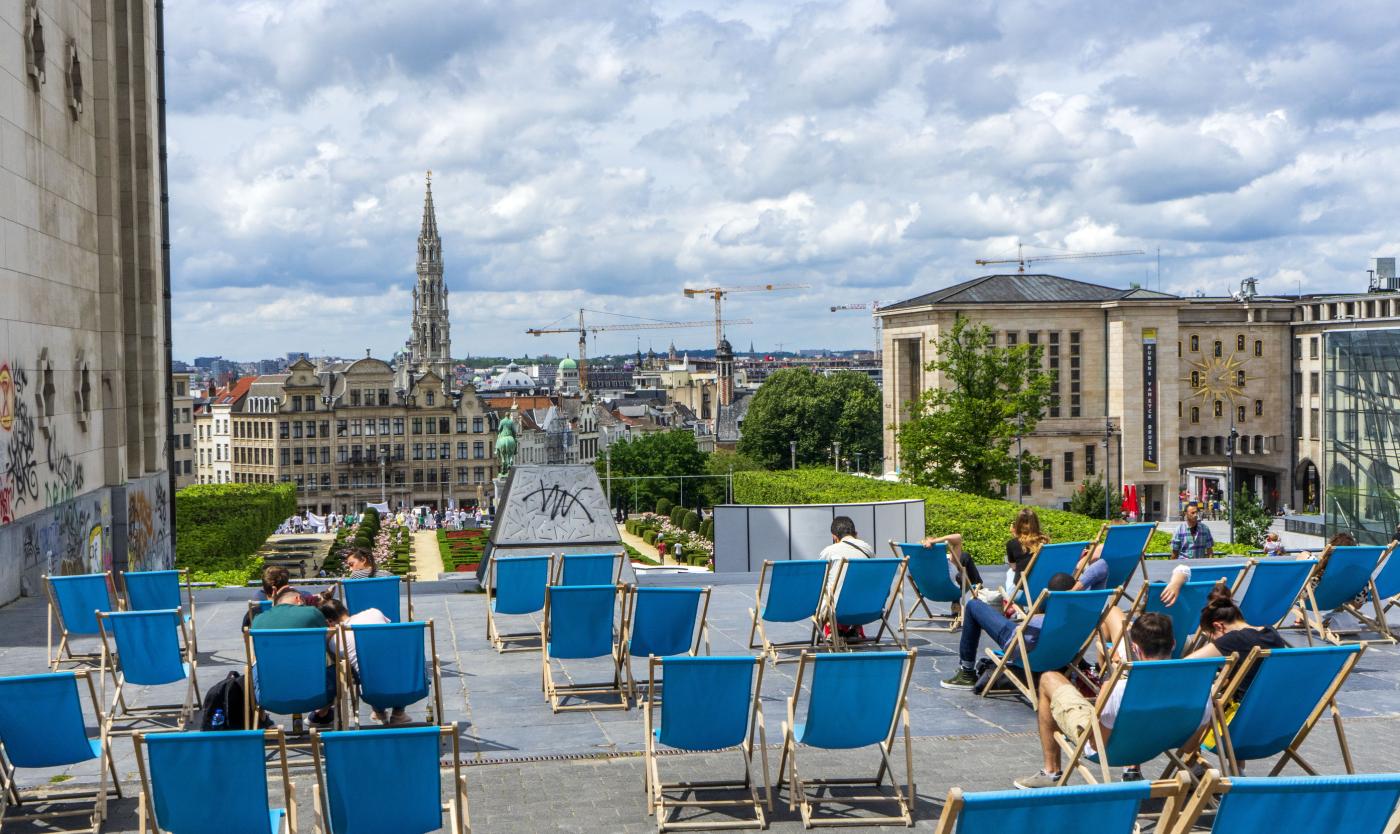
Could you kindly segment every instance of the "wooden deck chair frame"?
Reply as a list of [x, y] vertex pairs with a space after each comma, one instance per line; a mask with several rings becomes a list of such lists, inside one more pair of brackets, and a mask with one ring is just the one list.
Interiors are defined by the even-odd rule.
[[[897, 601], [902, 602], [903, 589], [907, 570], [907, 559], [901, 557], [883, 606], [876, 635], [858, 644], [862, 650], [893, 650], [906, 651], [908, 647], [900, 632], [890, 620]], [[836, 651], [850, 651], [854, 644], [848, 643], [840, 633], [836, 619], [836, 611], [844, 578], [851, 560], [842, 559], [838, 564], [835, 581], [831, 586], [824, 586], [821, 623], [829, 630], [828, 637], [832, 649]], [[889, 639], [886, 643], [881, 638], [888, 632]]]
[[825, 603], [826, 591], [831, 571], [831, 562], [827, 560], [822, 580], [822, 591], [815, 610], [811, 618], [811, 633], [808, 640], [777, 643], [771, 641], [766, 632], [761, 614], [764, 608], [763, 596], [770, 567], [775, 563], [771, 560], [765, 560], [761, 568], [759, 580], [755, 596], [755, 607], [750, 609], [751, 627], [748, 639], [748, 649], [760, 649], [762, 655], [767, 657], [776, 669], [779, 663], [797, 662], [799, 657], [783, 657], [779, 655], [779, 650], [816, 650], [820, 633], [822, 607]]
[[[1084, 763], [1087, 758], [1087, 745], [1092, 740], [1095, 750], [1099, 752], [1099, 767], [1102, 784], [1112, 783], [1111, 765], [1101, 751], [1107, 750], [1107, 741], [1101, 733], [1101, 716], [1111, 694], [1119, 681], [1128, 675], [1134, 662], [1117, 664], [1102, 685], [1093, 706], [1093, 719], [1087, 732], [1077, 739], [1070, 739], [1056, 727], [1054, 737], [1068, 760], [1063, 768], [1059, 785], [1066, 785], [1071, 775], [1077, 771], [1089, 785], [1098, 783], [1091, 767]], [[1179, 773], [1191, 775], [1189, 760], [1195, 758], [1206, 729], [1217, 727], [1225, 720], [1219, 695], [1231, 679], [1231, 672], [1236, 659], [1233, 655], [1226, 659], [1217, 676], [1209, 698], [1211, 720], [1180, 748], [1164, 753], [1169, 761], [1159, 780], [1168, 779]]]
[[[91, 820], [90, 831], [94, 834], [100, 832], [107, 816], [107, 804], [109, 800], [108, 780], [110, 775], [111, 790], [119, 800], [123, 797], [104, 715], [98, 693], [92, 679], [95, 670], [76, 669], [71, 672], [86, 681], [90, 700], [98, 726], [101, 752], [98, 758], [99, 783], [95, 789], [80, 788], [63, 791], [46, 791], [40, 796], [28, 797], [21, 791], [16, 779], [16, 770], [0, 745], [0, 829], [11, 823], [30, 822], [88, 816]], [[93, 802], [91, 809], [46, 811], [10, 816], [9, 811], [23, 809], [26, 803], [40, 806], [63, 805], [78, 802]]]
[[[179, 582], [184, 592], [187, 608], [181, 607], [187, 614], [189, 621], [189, 639], [194, 642], [197, 653], [197, 628], [195, 624], [196, 609], [191, 577], [187, 568], [176, 568], [174, 569], [180, 576]], [[132, 611], [129, 595], [126, 584], [126, 574], [131, 573], [140, 573], [136, 571], [123, 571], [119, 574], [121, 578], [121, 593], [118, 601], [123, 611]]]
[[[912, 676], [915, 651], [905, 650], [906, 659], [895, 707], [885, 741], [876, 744], [882, 760], [874, 778], [821, 779], [803, 779], [798, 772], [795, 732], [797, 699], [801, 696], [803, 679], [812, 654], [804, 651], [800, 657], [792, 693], [787, 700], [785, 721], [782, 726], [783, 741], [775, 790], [780, 792], [785, 784], [789, 784], [789, 810], [800, 810], [805, 829], [820, 826], [876, 825], [896, 823], [912, 827], [916, 793], [913, 771], [912, 746], [907, 692]], [[900, 814], [870, 817], [823, 819], [815, 818], [813, 809], [825, 804], [864, 805], [892, 803], [898, 804]], [[810, 795], [808, 785], [817, 788], [868, 786], [873, 789], [881, 787], [888, 772], [894, 791], [894, 797], [878, 794], [824, 797]], [[894, 751], [896, 735], [902, 725], [905, 777], [908, 793], [902, 793], [894, 779], [896, 769], [890, 756]]]
[[[1259, 623], [1260, 627], [1270, 626], [1281, 632], [1301, 632], [1308, 647], [1313, 645], [1312, 630], [1307, 623], [1305, 610], [1306, 604], [1302, 601], [1308, 591], [1315, 583], [1321, 563], [1320, 559], [1308, 573], [1297, 593], [1290, 602], [1288, 612], [1275, 623]], [[1253, 573], [1261, 559], [1250, 558], [1248, 573]], [[1300, 615], [1305, 618], [1300, 625], [1293, 622], [1294, 617]], [[1244, 604], [1243, 596], [1235, 595], [1238, 604]], [[1250, 588], [1245, 588], [1245, 597], [1250, 592]], [[1238, 587], [1231, 592], [1237, 591]]]
[[[1366, 650], [1367, 644], [1363, 642], [1357, 652], [1347, 659], [1292, 740], [1282, 753], [1268, 775], [1277, 776], [1291, 759], [1308, 774], [1316, 776], [1318, 772], [1297, 752], [1321, 718], [1324, 711], [1330, 709], [1345, 768], [1348, 774], [1355, 774], [1354, 764], [1346, 737], [1341, 714], [1336, 702], [1337, 694]], [[1234, 675], [1221, 693], [1220, 704], [1229, 704], [1250, 670], [1269, 656], [1271, 651], [1255, 647], [1245, 659], [1237, 665]], [[1239, 776], [1243, 773], [1235, 754], [1228, 723], [1222, 720], [1216, 731], [1217, 743], [1223, 751], [1222, 764], [1229, 768], [1229, 775]]]
[[[580, 711], [610, 709], [631, 709], [623, 669], [625, 659], [622, 655], [625, 648], [618, 628], [614, 626], [612, 657], [613, 666], [613, 680], [611, 684], [601, 683], [557, 683], [554, 678], [554, 670], [551, 662], [549, 632], [552, 621], [551, 595], [547, 589], [543, 617], [540, 628], [541, 640], [541, 664], [542, 690], [554, 714], [564, 711]], [[595, 703], [563, 704], [564, 698], [588, 695], [615, 695], [619, 698], [619, 704], [599, 704]], [[613, 610], [616, 611], [626, 587], [620, 584], [614, 586], [615, 592]]]
[[1329, 557], [1335, 547], [1329, 544], [1319, 558], [1319, 566], [1303, 587], [1301, 608], [1304, 619], [1303, 631], [1308, 635], [1309, 646], [1313, 633], [1322, 640], [1333, 645], [1341, 645], [1345, 636], [1358, 634], [1365, 629], [1361, 627], [1343, 630], [1334, 628], [1328, 624], [1328, 615], [1338, 611], [1345, 611], [1356, 617], [1362, 626], [1374, 629], [1382, 639], [1389, 643], [1397, 642], [1385, 624], [1374, 581], [1374, 573], [1385, 563], [1398, 542], [1392, 541], [1382, 552], [1364, 590], [1375, 612], [1374, 618], [1365, 615], [1350, 601], [1344, 603], [1340, 608], [1325, 612], [1321, 611], [1316, 599], [1315, 588], [1324, 578]]
[[[138, 798], [138, 833], [162, 834], [157, 826], [152, 787], [143, 750], [145, 732], [135, 732], [132, 736], [140, 779], [140, 792]], [[290, 834], [297, 831], [297, 820], [296, 801], [290, 777], [285, 734], [279, 729], [263, 730], [265, 746], [275, 741], [278, 757], [284, 799], [287, 806], [286, 829]]]
[[[125, 674], [118, 663], [119, 659], [113, 645], [109, 644], [106, 628], [107, 614], [98, 614], [102, 647], [102, 661], [100, 669], [99, 692], [105, 701], [106, 679], [110, 674], [114, 682], [114, 694], [107, 713], [108, 735], [126, 735], [135, 732], [134, 723], [145, 721], [155, 722], [158, 716], [177, 715], [177, 730], [183, 731], [188, 725], [195, 709], [203, 702], [197, 681], [197, 658], [195, 644], [190, 634], [181, 609], [177, 608], [175, 612], [176, 623], [181, 633], [182, 654], [188, 666], [185, 700], [182, 704], [167, 704], [133, 707], [127, 704], [124, 696]], [[114, 725], [120, 719], [130, 719], [134, 725], [117, 731]]]
[[[632, 669], [632, 655], [630, 649], [639, 593], [638, 586], [625, 586], [621, 629], [623, 662], [626, 675], [628, 694], [633, 703], [639, 703], [637, 682]], [[712, 588], [705, 587], [701, 589], [701, 597], [697, 610], [697, 627], [692, 645], [687, 654], [694, 656], [698, 654], [703, 641], [706, 656], [711, 653], [708, 621], [707, 617]], [[648, 699], [652, 698], [655, 680], [652, 676], [648, 681]]]
[[[658, 764], [657, 741], [654, 733], [656, 700], [649, 695], [657, 690], [657, 671], [662, 659], [651, 655], [648, 672], [648, 697], [642, 704], [645, 734], [644, 771], [648, 815], [655, 815], [659, 833], [671, 830], [710, 830], [755, 828], [766, 829], [765, 803], [769, 812], [772, 808], [772, 790], [769, 778], [767, 741], [761, 699], [764, 665], [762, 656], [753, 658], [756, 665], [748, 738], [738, 749], [744, 763], [744, 778], [740, 780], [715, 780], [666, 783], [661, 778]], [[753, 807], [756, 820], [738, 820], [726, 822], [692, 821], [671, 822], [666, 819], [671, 810], [690, 807], [710, 808], [729, 807]], [[749, 791], [750, 799], [711, 800], [698, 798], [699, 791], [726, 791]], [[756, 749], [761, 755], [764, 801], [760, 801], [753, 772], [753, 758]], [[687, 800], [668, 798], [666, 794], [673, 791], [690, 793], [697, 798]], [[754, 741], [755, 732], [759, 738], [756, 746]]]
[[[1012, 600], [1023, 598], [1028, 601], [1032, 600], [1028, 583], [1031, 573], [1040, 557], [1040, 549], [1026, 563], [1025, 569], [1017, 575]], [[1092, 539], [1087, 541], [1075, 566], [1070, 575], [1078, 582], [1081, 573], [1087, 565], [1084, 559], [1084, 554], [1092, 552], [1098, 543], [1107, 525], [1101, 525], [1099, 533]]]
[[[1138, 555], [1137, 566], [1128, 574], [1123, 583], [1124, 587], [1133, 576], [1140, 574], [1143, 585], [1150, 581], [1146, 564], [1146, 554], [1151, 542], [1151, 534], [1144, 543], [1142, 550]], [[1111, 528], [1119, 526], [1129, 526], [1148, 522], [1127, 522], [1123, 524], [1104, 523], [1091, 542], [1090, 548], [1091, 552], [1096, 547], [1102, 544], [1106, 544], [1108, 535]], [[1082, 573], [1082, 569], [1076, 572], [1076, 580], [1078, 580], [1078, 574]]]
[[[1383, 569], [1396, 549], [1397, 541], [1392, 541], [1383, 551], [1375, 569], [1368, 581], [1364, 602], [1357, 604], [1357, 599], [1344, 602], [1340, 610], [1350, 614], [1357, 619], [1361, 626], [1372, 630], [1389, 643], [1399, 642], [1386, 621], [1385, 612], [1389, 606], [1381, 599], [1374, 577]], [[1340, 638], [1341, 634], [1358, 633], [1365, 628], [1359, 628], [1355, 631], [1340, 632], [1329, 627], [1329, 631]], [[1368, 606], [1373, 610], [1368, 613], [1363, 610], [1363, 606]], [[1310, 596], [1312, 592], [1311, 582], [1307, 587]]]
[[[1151, 582], [1142, 585], [1127, 612], [1124, 622], [1130, 624], [1145, 613]], [[1196, 628], [1191, 632], [1181, 646], [1179, 657], [1183, 658], [1199, 647], [1203, 639], [1198, 623]], [[1233, 596], [1234, 590], [1241, 582], [1248, 568], [1244, 568], [1236, 582], [1231, 588]], [[1120, 655], [1114, 654], [1110, 662], [1116, 663]]]
[[[1228, 777], [1223, 777], [1219, 771], [1213, 768], [1206, 771], [1196, 788], [1189, 796], [1183, 806], [1180, 813], [1169, 827], [1157, 829], [1165, 834], [1190, 834], [1196, 827], [1201, 816], [1213, 806], [1218, 807], [1219, 799], [1230, 791], [1231, 785]], [[1384, 834], [1400, 834], [1400, 811], [1396, 811], [1386, 824], [1383, 830]]]
[[[256, 661], [250, 629], [244, 628], [243, 633], [245, 652], [245, 660], [243, 672], [244, 681], [245, 727], [254, 728], [258, 727], [263, 716], [262, 709], [257, 699], [253, 679], [253, 667]], [[346, 729], [346, 681], [342, 676], [342, 668], [337, 658], [328, 666], [335, 670], [336, 684], [336, 693], [331, 703], [335, 718], [334, 729]], [[292, 714], [292, 726], [289, 735], [300, 735], [303, 731], [303, 714]], [[310, 744], [310, 739], [286, 742], [290, 746], [303, 748]], [[327, 643], [334, 638], [334, 630], [328, 627], [325, 631]]]
[[[497, 624], [493, 608], [496, 591], [496, 574], [498, 559], [493, 557], [489, 563], [486, 579], [482, 586], [486, 596], [486, 635], [488, 640], [498, 653], [543, 651], [543, 646], [527, 645], [513, 645], [520, 643], [533, 644], [541, 632], [536, 628], [526, 631], [507, 634], [502, 632]], [[544, 581], [547, 587], [551, 582], [555, 571], [555, 554], [534, 554], [534, 556], [548, 558], [551, 563], [546, 569]], [[512, 614], [507, 616], [534, 616], [530, 614]]]
[[[949, 559], [949, 564], [954, 566], [957, 574], [961, 597], [960, 601], [953, 603], [953, 610], [947, 615], [934, 613], [907, 568], [907, 556], [900, 551], [898, 542], [891, 538], [888, 543], [894, 556], [906, 559], [905, 576], [916, 598], [906, 611], [903, 593], [899, 594], [900, 616], [899, 628], [907, 643], [909, 631], [948, 632], [960, 631], [963, 620], [963, 608], [972, 585], [961, 560]], [[924, 616], [916, 616], [920, 608], [924, 611]], [[926, 625], [910, 625], [910, 623], [925, 623]], [[946, 624], [941, 626], [934, 624], [942, 622]]]
[[[1036, 672], [1030, 668], [1029, 655], [1031, 650], [1026, 646], [1025, 635], [1026, 626], [1034, 616], [1041, 613], [1047, 602], [1051, 592], [1047, 589], [1036, 599], [1025, 613], [1025, 619], [1019, 624], [1008, 645], [999, 656], [991, 647], [985, 648], [986, 655], [996, 663], [981, 694], [986, 697], [991, 694], [996, 683], [1003, 675], [1034, 707], [1038, 702], [1038, 689], [1036, 683]], [[1089, 647], [1101, 638], [1101, 632], [1105, 613], [1116, 606], [1123, 593], [1123, 587], [1117, 587], [1109, 598], [1108, 603], [1100, 614], [1098, 622], [1086, 637], [1067, 667], [1072, 677], [1097, 689], [1097, 684], [1082, 674], [1077, 665]], [[1011, 665], [1013, 653], [1019, 657], [1019, 667]], [[1025, 676], [1024, 680], [1015, 672], [1018, 667]]]
[[[59, 671], [62, 664], [68, 663], [80, 668], [99, 669], [101, 662], [101, 650], [78, 653], [73, 652], [70, 643], [70, 635], [63, 622], [62, 615], [50, 581], [52, 575], [46, 574], [42, 577], [48, 602], [47, 617], [47, 657], [50, 671]], [[116, 592], [115, 582], [111, 570], [103, 571], [106, 575], [109, 598], [115, 610], [120, 610], [121, 599]], [[59, 644], [54, 646], [54, 628], [57, 623], [59, 631]]]
[[[446, 831], [450, 834], [471, 834], [469, 805], [466, 778], [462, 773], [460, 749], [459, 726], [455, 722], [439, 728], [440, 738], [450, 738], [452, 750], [452, 797], [450, 801], [442, 804], [442, 810], [448, 814], [449, 825]], [[312, 730], [310, 744], [317, 781], [312, 785], [313, 792], [312, 799], [315, 830], [319, 834], [329, 834], [329, 810], [326, 804], [328, 800], [319, 731]]]
[[[335, 626], [336, 661], [339, 666], [339, 682], [345, 686], [343, 701], [348, 709], [349, 716], [353, 718], [353, 727], [358, 730], [361, 726], [360, 713], [360, 685], [356, 675], [350, 666], [346, 633], [349, 629], [343, 622]], [[445, 717], [443, 707], [441, 685], [441, 662], [436, 647], [435, 624], [430, 617], [425, 621], [426, 627], [429, 670], [429, 684], [432, 694], [428, 707], [427, 723], [440, 725]], [[351, 721], [342, 716], [342, 723], [349, 728]]]
[[[1150, 787], [1150, 798], [1164, 801], [1156, 831], [1166, 834], [1171, 826], [1179, 820], [1189, 800], [1189, 783], [1181, 773], [1176, 778], [1154, 781]], [[965, 804], [964, 799], [965, 792], [962, 788], [954, 787], [949, 790], [942, 808], [942, 812], [935, 830], [935, 834], [955, 834], [958, 830], [959, 817]], [[1037, 794], [1033, 791], [1026, 791], [1028, 802]], [[1086, 822], [1089, 827], [1093, 824]]]
[[548, 585], [563, 585], [563, 578], [565, 557], [571, 555], [609, 555], [613, 557], [613, 564], [611, 584], [623, 584], [621, 577], [623, 564], [627, 556], [623, 552], [611, 553], [600, 551], [596, 554], [575, 554], [559, 552], [550, 554], [551, 562], [548, 579]]

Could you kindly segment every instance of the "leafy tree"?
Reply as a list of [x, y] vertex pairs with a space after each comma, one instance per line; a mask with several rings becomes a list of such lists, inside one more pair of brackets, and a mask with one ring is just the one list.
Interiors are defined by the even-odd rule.
[[[1070, 502], [1070, 511], [1091, 518], [1104, 519], [1106, 487], [1101, 477], [1095, 477], [1091, 479], [1086, 478], [1074, 492]], [[1121, 517], [1122, 496], [1120, 491], [1115, 490], [1110, 503], [1110, 519], [1117, 519]]]
[[[898, 434], [902, 471], [914, 483], [990, 497], [999, 494], [999, 484], [1012, 483], [1017, 476], [1017, 458], [1012, 451], [1018, 431], [1025, 435], [1032, 432], [1048, 401], [1051, 376], [1042, 370], [1039, 347], [1028, 345], [1001, 348], [993, 342], [989, 328], [958, 317], [951, 330], [940, 336], [935, 344], [936, 356], [925, 368], [940, 377], [944, 383], [929, 390], [910, 403], [908, 420], [901, 426]], [[1032, 454], [1024, 453], [1020, 465], [1027, 470], [1039, 469], [1040, 463]]]
[[875, 460], [882, 450], [880, 390], [868, 376], [855, 372], [842, 372], [824, 377], [804, 368], [782, 369], [769, 377], [754, 395], [746, 416], [737, 451], [769, 469], [787, 468], [790, 464], [790, 441], [797, 440], [797, 461], [799, 465], [830, 465], [833, 445], [839, 441], [843, 459], [852, 460], [858, 452], [865, 461]]
[[761, 471], [765, 468], [759, 461], [740, 452], [720, 449], [708, 455], [706, 463], [706, 473], [715, 477], [705, 479], [701, 488], [704, 506], [712, 506], [729, 502], [728, 477], [731, 472]]
[[1241, 487], [1237, 492], [1234, 504], [1234, 543], [1256, 547], [1261, 546], [1264, 535], [1272, 524], [1272, 518], [1248, 489]]
[[[605, 456], [599, 457], [595, 465], [601, 477], [605, 477], [608, 470], [608, 457], [611, 457], [612, 493], [614, 502], [620, 506], [644, 508], [656, 507], [660, 498], [680, 504], [682, 496], [681, 480], [673, 476], [704, 474], [706, 457], [696, 446], [694, 433], [681, 429], [658, 432], [650, 432], [617, 441], [610, 445]], [[686, 479], [684, 490], [686, 501], [693, 505], [695, 492], [703, 481]], [[662, 479], [625, 480], [630, 476], [672, 476]]]

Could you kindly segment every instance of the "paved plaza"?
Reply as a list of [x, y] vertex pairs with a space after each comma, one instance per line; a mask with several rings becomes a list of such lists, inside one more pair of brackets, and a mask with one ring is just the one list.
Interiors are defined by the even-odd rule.
[[[415, 615], [435, 621], [447, 720], [459, 722], [474, 832], [596, 831], [646, 831], [655, 827], [643, 808], [641, 711], [605, 710], [552, 714], [539, 688], [540, 657], [537, 652], [497, 654], [485, 639], [485, 595], [461, 591], [461, 583], [435, 582], [414, 585]], [[922, 632], [912, 639], [919, 652], [909, 698], [913, 735], [918, 828], [931, 829], [950, 785], [972, 790], [1006, 789], [1014, 777], [1034, 772], [1040, 762], [1032, 709], [1013, 697], [988, 698], [940, 689], [938, 682], [956, 669], [956, 635]], [[1400, 649], [1373, 644], [1339, 698], [1358, 769], [1372, 772], [1400, 770]], [[239, 626], [250, 592], [222, 589], [197, 592], [201, 687], [206, 688], [244, 662]], [[0, 609], [0, 674], [11, 675], [44, 671], [45, 607], [42, 600], [26, 598]], [[745, 653], [756, 575], [715, 576], [709, 618], [713, 654]], [[774, 776], [785, 700], [792, 690], [795, 665], [764, 669], [763, 704]], [[740, 773], [738, 753], [668, 756], [663, 762], [664, 778], [720, 778]], [[128, 797], [115, 803], [106, 831], [134, 832], [137, 771], [131, 741], [115, 740], [116, 765]], [[838, 755], [805, 750], [802, 759], [807, 775], [864, 775], [875, 768], [876, 757], [870, 750]], [[1325, 773], [1343, 772], [1330, 722], [1322, 722], [1302, 750]], [[94, 782], [97, 771], [90, 765], [71, 770], [23, 771], [20, 782], [28, 787], [63, 781], [63, 788]], [[294, 771], [303, 830], [311, 830], [311, 770], [305, 766]], [[772, 815], [772, 831], [800, 831], [798, 816], [786, 809], [782, 795]], [[135, 703], [169, 703], [179, 692], [171, 687], [133, 692]], [[566, 667], [577, 680], [606, 678], [607, 664], [579, 663]], [[691, 584], [695, 577], [644, 575], [642, 583]], [[513, 618], [506, 628], [537, 627], [538, 619]], [[1152, 575], [1165, 575], [1168, 564], [1152, 563]], [[634, 667], [644, 676], [644, 661]]]

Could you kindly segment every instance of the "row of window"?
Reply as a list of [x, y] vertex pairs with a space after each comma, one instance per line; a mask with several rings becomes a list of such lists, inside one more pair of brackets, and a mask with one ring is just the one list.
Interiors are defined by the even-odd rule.
[[[1061, 376], [1061, 346], [1061, 331], [1046, 331], [1046, 342], [1041, 357], [1051, 379], [1048, 408], [1048, 417], [1055, 418], [1062, 417], [1063, 391]], [[1069, 331], [1068, 348], [1069, 372], [1069, 417], [1082, 417], [1081, 367], [1082, 331]], [[1042, 346], [1039, 331], [1026, 331], [1026, 344], [1038, 349]], [[1020, 344], [1020, 331], [1006, 331], [1005, 346], [1014, 348]], [[997, 343], [998, 334], [991, 333], [993, 346]]]
[[[1200, 437], [1190, 436], [1180, 438], [1180, 451], [1183, 456], [1209, 455], [1228, 455], [1230, 446], [1229, 436], [1208, 436]], [[1265, 437], [1261, 435], [1250, 435], [1240, 434], [1239, 439], [1239, 446], [1236, 452], [1240, 454], [1267, 454]]]
[[[1062, 458], [1062, 485], [1077, 485], [1076, 461], [1075, 451], [1065, 451]], [[1055, 461], [1051, 458], [1041, 458], [1040, 481], [1042, 488], [1049, 490], [1054, 488], [1055, 479], [1054, 465]], [[1096, 475], [1096, 462], [1097, 444], [1085, 444], [1084, 449], [1084, 477], [1092, 477]], [[1029, 496], [1032, 492], [1032, 474], [1030, 470], [1023, 472], [1022, 493]], [[1009, 494], [1009, 488], [1003, 484], [1002, 491], [1003, 495]]]
[[[336, 447], [336, 462], [340, 464], [353, 463], [375, 464], [382, 460], [386, 462], [405, 460], [406, 444], [396, 444], [364, 445], [354, 444]], [[451, 442], [435, 443], [415, 443], [408, 447], [412, 460], [450, 460], [453, 456]], [[318, 461], [317, 447], [298, 447], [280, 449], [280, 465], [316, 465]], [[456, 459], [461, 460], [484, 460], [490, 457], [485, 441], [456, 443]], [[329, 466], [331, 447], [322, 445], [319, 449], [319, 464]]]
[[[331, 473], [307, 475], [281, 475], [280, 481], [294, 483], [299, 491], [313, 492], [332, 489]], [[361, 473], [340, 473], [335, 480], [337, 489], [380, 489], [378, 474], [372, 471]], [[452, 470], [448, 468], [435, 469], [412, 469], [412, 483], [414, 487], [445, 485], [452, 484]], [[489, 473], [487, 467], [456, 467], [456, 484], [461, 486], [486, 484]], [[408, 473], [404, 470], [397, 470], [390, 476], [386, 476], [384, 486], [405, 486], [408, 482]], [[265, 477], [270, 481], [272, 476], [247, 475], [248, 480], [259, 480]]]
[[[1235, 419], [1238, 424], [1246, 421], [1248, 409], [1246, 405], [1241, 404], [1236, 407]], [[1224, 401], [1216, 399], [1213, 404], [1213, 417], [1224, 417]], [[1190, 423], [1199, 423], [1201, 418], [1201, 408], [1197, 406], [1190, 406]], [[1264, 405], [1262, 400], [1255, 399], [1253, 406], [1254, 417], [1262, 417], [1264, 413]], [[1179, 402], [1179, 418], [1184, 405]]]
[[[1245, 335], [1237, 334], [1235, 342], [1236, 353], [1246, 353], [1247, 343]], [[1192, 333], [1189, 337], [1189, 352], [1200, 352], [1200, 336]], [[1223, 357], [1223, 341], [1214, 339], [1212, 349], [1213, 357]], [[1263, 341], [1255, 339], [1253, 343], [1253, 355], [1260, 358], [1263, 354]], [[1178, 341], [1178, 356], [1182, 355], [1181, 345]]]
[[[407, 427], [409, 434], [415, 435], [452, 434], [452, 417], [416, 417], [407, 423], [404, 417], [369, 418], [337, 419], [336, 424], [336, 437], [385, 436], [403, 436]], [[278, 425], [278, 439], [330, 438], [330, 422], [326, 420], [280, 421]], [[456, 433], [484, 433], [487, 429], [485, 418], [479, 417], [457, 417], [455, 425]]]

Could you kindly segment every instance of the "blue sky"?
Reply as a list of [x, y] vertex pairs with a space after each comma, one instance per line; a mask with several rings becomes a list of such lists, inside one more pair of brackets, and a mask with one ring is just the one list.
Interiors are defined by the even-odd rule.
[[[167, 6], [175, 355], [273, 356], [291, 350], [388, 356], [406, 338], [425, 170], [432, 169], [452, 305], [454, 354], [572, 352], [573, 338], [524, 335], [581, 307], [670, 320], [706, 319], [712, 305], [683, 297], [681, 287], [782, 282], [811, 284], [805, 291], [734, 297], [735, 347], [866, 347], [872, 340], [867, 316], [829, 313], [832, 304], [896, 300], [985, 273], [973, 259], [1009, 255], [1021, 239], [1041, 252], [1145, 249], [1149, 256], [1043, 265], [1043, 271], [1116, 285], [1148, 282], [1173, 292], [1222, 294], [1253, 274], [1265, 293], [1363, 288], [1370, 257], [1400, 254], [1392, 207], [1400, 183], [1400, 29], [1390, 3], [1177, 3], [936, 0], [853, 0], [849, 2], [504, 2], [197, 0]], [[710, 346], [710, 329], [643, 332], [641, 344]], [[635, 334], [599, 334], [593, 352], [632, 350]]]

